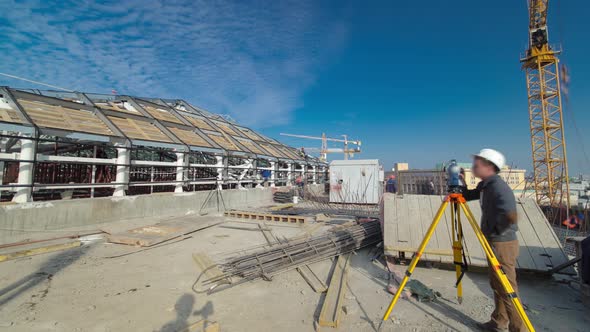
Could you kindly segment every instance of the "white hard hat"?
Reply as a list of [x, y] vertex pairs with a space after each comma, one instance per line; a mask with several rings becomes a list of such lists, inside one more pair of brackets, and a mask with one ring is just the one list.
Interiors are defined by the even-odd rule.
[[480, 151], [479, 153], [474, 155], [475, 157], [479, 157], [484, 159], [492, 163], [501, 170], [505, 165], [506, 160], [503, 154], [495, 150], [486, 148], [481, 150]]

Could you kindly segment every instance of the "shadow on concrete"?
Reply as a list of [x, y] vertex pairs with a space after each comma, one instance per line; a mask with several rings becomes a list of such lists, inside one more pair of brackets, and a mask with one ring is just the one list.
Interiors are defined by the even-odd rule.
[[349, 291], [354, 298], [362, 312], [364, 316], [361, 317], [362, 320], [364, 320], [369, 323], [374, 331], [378, 331], [378, 328], [370, 317], [368, 313], [362, 304], [359, 300], [357, 296], [353, 291], [351, 287], [350, 287], [347, 282], [347, 287]]
[[[431, 302], [427, 302], [423, 303], [425, 305], [437, 311], [440, 315], [445, 316], [456, 321], [461, 323], [467, 327], [473, 330], [477, 328], [477, 321], [472, 318], [464, 313], [456, 309], [446, 302], [451, 302], [444, 298], [439, 298], [436, 300]], [[449, 328], [454, 329], [446, 323], [441, 320], [434, 315], [428, 314]], [[418, 306], [415, 302], [414, 305]]]
[[51, 281], [54, 275], [63, 270], [78, 260], [89, 250], [92, 245], [85, 245], [83, 246], [63, 251], [47, 260], [38, 270], [5, 287], [0, 290], [0, 307], [15, 299], [29, 290], [39, 285], [44, 282], [48, 282], [47, 288], [42, 292], [41, 297], [45, 297], [49, 290]]
[[159, 332], [170, 332], [183, 331], [187, 330], [193, 322], [189, 322], [189, 318], [192, 316], [200, 316], [205, 322], [202, 330], [206, 330], [208, 322], [208, 318], [214, 313], [213, 303], [211, 301], [207, 301], [205, 305], [199, 310], [193, 311], [193, 309], [195, 302], [195, 298], [193, 294], [184, 293], [177, 301], [174, 307], [176, 314], [175, 319], [163, 325]]

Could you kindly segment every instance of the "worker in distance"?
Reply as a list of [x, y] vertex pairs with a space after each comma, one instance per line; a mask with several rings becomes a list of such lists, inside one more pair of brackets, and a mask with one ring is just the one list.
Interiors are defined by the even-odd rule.
[[[463, 189], [463, 195], [466, 200], [479, 200], [482, 209], [481, 224], [481, 229], [492, 248], [515, 292], [518, 293], [515, 267], [517, 258], [519, 254], [519, 245], [516, 233], [518, 231], [516, 202], [514, 193], [505, 181], [498, 175], [505, 165], [505, 158], [503, 154], [493, 149], [482, 149], [478, 154], [474, 155], [472, 169], [473, 175], [481, 179], [476, 188], [472, 190]], [[495, 308], [489, 321], [484, 323], [478, 323], [478, 327], [484, 331], [503, 331], [518, 332], [527, 330], [509, 296], [505, 291], [498, 277], [490, 267], [489, 273], [490, 283], [494, 294]]]

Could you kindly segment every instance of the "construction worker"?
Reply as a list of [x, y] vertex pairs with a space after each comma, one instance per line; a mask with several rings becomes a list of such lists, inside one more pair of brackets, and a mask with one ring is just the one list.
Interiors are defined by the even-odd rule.
[[[515, 267], [519, 251], [519, 245], [516, 233], [518, 229], [517, 224], [517, 217], [516, 202], [513, 192], [503, 179], [498, 175], [505, 164], [505, 157], [499, 152], [492, 149], [482, 149], [478, 154], [474, 155], [472, 170], [474, 176], [482, 180], [474, 190], [464, 190], [464, 197], [468, 200], [474, 200], [479, 199], [482, 211], [481, 224], [481, 229], [492, 248], [515, 292], [518, 292]], [[478, 327], [484, 331], [503, 331], [507, 329], [511, 332], [527, 331], [521, 319], [509, 296], [505, 291], [499, 279], [490, 266], [489, 272], [490, 282], [494, 295], [495, 309], [491, 315], [490, 321], [483, 323], [478, 323]]]
[[397, 185], [395, 179], [395, 175], [390, 175], [389, 178], [386, 183], [386, 192], [391, 193], [397, 193]]

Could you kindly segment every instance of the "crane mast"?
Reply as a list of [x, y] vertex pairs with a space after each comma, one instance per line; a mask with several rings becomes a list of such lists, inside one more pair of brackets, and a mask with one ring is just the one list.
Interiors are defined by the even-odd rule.
[[558, 52], [550, 47], [548, 39], [547, 18], [548, 0], [529, 0], [529, 44], [525, 57], [520, 60], [526, 75], [527, 88], [534, 178], [533, 182], [537, 203], [542, 204], [549, 204], [553, 206], [560, 206], [564, 204], [569, 208], [569, 181], [563, 119], [560, 85]]

